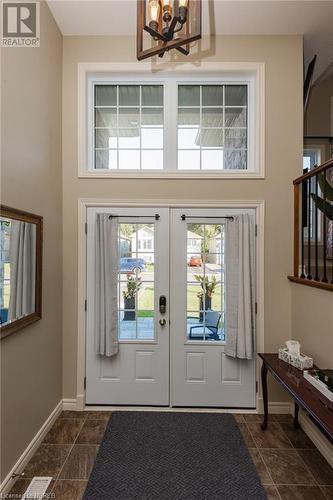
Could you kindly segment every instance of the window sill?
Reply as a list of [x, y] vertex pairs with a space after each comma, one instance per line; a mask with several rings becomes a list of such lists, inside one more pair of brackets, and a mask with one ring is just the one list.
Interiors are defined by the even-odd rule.
[[254, 179], [265, 179], [265, 175], [262, 173], [251, 171], [218, 171], [220, 172], [212, 171], [187, 171], [185, 172], [157, 171], [102, 171], [98, 172], [92, 171], [86, 171], [79, 174], [77, 178], [91, 178], [95, 179], [99, 178], [103, 179], [107, 178], [118, 179], [176, 179], [176, 180], [183, 179], [231, 179], [241, 179], [245, 180]]

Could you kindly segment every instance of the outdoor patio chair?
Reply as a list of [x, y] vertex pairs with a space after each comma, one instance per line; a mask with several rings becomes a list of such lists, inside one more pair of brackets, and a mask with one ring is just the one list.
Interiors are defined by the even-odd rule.
[[[219, 312], [208, 310], [205, 314], [205, 326], [202, 319], [199, 323], [190, 327], [189, 335], [189, 339], [196, 340], [202, 340], [206, 339], [215, 340], [220, 340], [218, 333], [218, 326], [220, 321], [221, 315]], [[194, 331], [197, 330], [197, 332]]]

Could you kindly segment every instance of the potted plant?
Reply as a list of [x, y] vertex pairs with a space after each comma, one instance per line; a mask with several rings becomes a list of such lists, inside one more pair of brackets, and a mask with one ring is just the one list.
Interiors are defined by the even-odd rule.
[[122, 292], [124, 300], [124, 306], [125, 310], [123, 319], [126, 321], [133, 321], [136, 319], [135, 304], [136, 296], [140, 289], [142, 285], [141, 278], [136, 279], [136, 277], [128, 274], [127, 277], [127, 284], [126, 289]]
[[203, 311], [210, 310], [211, 308], [212, 297], [219, 282], [217, 280], [215, 276], [212, 276], [211, 281], [208, 276], [194, 275], [194, 277], [199, 283], [201, 287], [201, 291], [196, 294], [199, 299], [200, 321], [204, 320], [203, 319]]

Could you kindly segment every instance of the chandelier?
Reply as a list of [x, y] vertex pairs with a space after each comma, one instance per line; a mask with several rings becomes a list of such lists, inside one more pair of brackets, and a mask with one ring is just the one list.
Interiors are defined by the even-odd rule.
[[[175, 49], [185, 55], [189, 55], [190, 43], [201, 38], [201, 11], [202, 9], [201, 0], [137, 0], [137, 59], [140, 60], [157, 55], [161, 58], [168, 50]], [[144, 32], [149, 33], [152, 42], [151, 47], [144, 49]]]

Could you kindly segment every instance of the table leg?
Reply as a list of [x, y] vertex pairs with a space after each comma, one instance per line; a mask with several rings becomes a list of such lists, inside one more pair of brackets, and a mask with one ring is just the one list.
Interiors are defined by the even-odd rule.
[[262, 424], [261, 425], [262, 430], [266, 430], [267, 428], [268, 414], [268, 401], [267, 380], [267, 373], [268, 371], [265, 362], [263, 362], [261, 370], [262, 385], [263, 395], [264, 416], [264, 419]]
[[295, 429], [299, 429], [300, 427], [299, 421], [298, 419], [299, 411], [299, 407], [297, 403], [295, 401], [294, 408], [294, 419], [293, 424]]

